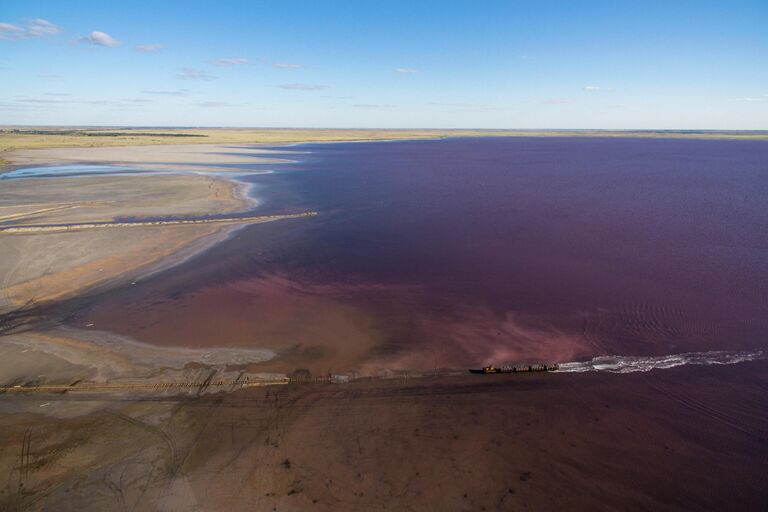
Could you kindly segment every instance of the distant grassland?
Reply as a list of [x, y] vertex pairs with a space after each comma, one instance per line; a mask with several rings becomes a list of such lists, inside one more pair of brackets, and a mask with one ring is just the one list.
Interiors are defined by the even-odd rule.
[[322, 141], [355, 141], [397, 139], [426, 139], [452, 137], [491, 136], [517, 136], [626, 137], [768, 140], [768, 131], [635, 131], [569, 130], [406, 130], [320, 129], [184, 128], [84, 128], [58, 127], [0, 127], [0, 153], [16, 150], [58, 147], [85, 147], [204, 143], [209, 144], [236, 143], [265, 143], [269, 144]]

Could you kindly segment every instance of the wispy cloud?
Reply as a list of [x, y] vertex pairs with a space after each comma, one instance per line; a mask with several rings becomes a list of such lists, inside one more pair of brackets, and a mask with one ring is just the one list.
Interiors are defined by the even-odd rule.
[[584, 92], [585, 91], [592, 92], [607, 91], [611, 91], [612, 89], [613, 88], [594, 85], [588, 85], [583, 87]]
[[15, 100], [18, 102], [25, 103], [53, 104], [62, 103], [73, 103], [73, 101], [69, 100], [54, 99], [42, 98], [20, 98]]
[[241, 65], [248, 64], [250, 61], [246, 58], [222, 58], [218, 59], [210, 60], [210, 63], [216, 66], [225, 67]]
[[557, 105], [563, 104], [567, 104], [571, 103], [571, 100], [567, 98], [550, 98], [543, 101], [544, 104]]
[[325, 85], [314, 84], [298, 83], [288, 83], [286, 84], [282, 84], [275, 86], [283, 89], [292, 90], [311, 91], [324, 90], [330, 88]]
[[395, 72], [401, 74], [414, 74], [418, 72], [418, 70], [413, 68], [404, 67], [400, 67], [395, 69]]
[[188, 89], [179, 89], [177, 90], [143, 90], [139, 92], [142, 94], [154, 95], [171, 96], [186, 96], [191, 91]]
[[397, 106], [396, 105], [388, 104], [374, 104], [363, 103], [359, 104], [355, 104], [352, 106], [356, 108], [367, 109], [393, 108]]
[[90, 35], [79, 38], [77, 42], [99, 46], [108, 47], [118, 47], [121, 43], [108, 34], [104, 32], [98, 31], [93, 31]]
[[200, 107], [211, 108], [230, 107], [234, 107], [238, 105], [236, 105], [228, 102], [220, 101], [206, 101], [195, 104]]
[[183, 68], [180, 73], [176, 75], [177, 78], [190, 80], [194, 80], [209, 81], [217, 79], [218, 77], [207, 72], [203, 70], [192, 68]]
[[41, 18], [36, 18], [26, 23], [23, 27], [15, 24], [0, 22], [0, 40], [19, 40], [39, 37], [47, 35], [53, 35], [61, 32], [61, 28], [49, 21]]
[[272, 67], [278, 69], [298, 69], [302, 67], [301, 65], [292, 63], [278, 62], [276, 62], [271, 64]]
[[44, 93], [45, 96], [62, 97], [68, 97], [72, 95], [69, 93], [56, 93], [50, 92], [48, 93]]
[[40, 107], [36, 107], [34, 106], [15, 103], [4, 102], [0, 102], [0, 111], [5, 111], [20, 112], [29, 111], [40, 110]]
[[0, 38], [5, 39], [11, 39], [18, 38], [24, 33], [24, 29], [16, 25], [8, 23], [0, 23]]
[[49, 80], [60, 80], [64, 78], [63, 75], [57, 74], [39, 74], [41, 75], [37, 75], [37, 77], [42, 79]]
[[56, 25], [47, 20], [41, 18], [37, 18], [32, 20], [28, 26], [28, 31], [29, 35], [33, 37], [37, 37], [45, 35], [51, 35], [60, 33], [61, 29]]
[[163, 49], [163, 44], [144, 44], [142, 45], [138, 45], [134, 48], [137, 52], [144, 53], [156, 53]]
[[734, 101], [745, 102], [768, 102], [768, 94], [765, 94], [767, 95], [746, 97], [734, 98]]
[[473, 107], [478, 106], [478, 105], [466, 103], [449, 103], [435, 102], [431, 102], [427, 104], [434, 106], [449, 107], [460, 108], [469, 107]]
[[446, 102], [431, 102], [427, 105], [451, 109], [455, 111], [468, 112], [494, 112], [503, 110], [505, 108], [488, 105], [468, 103], [462, 103], [458, 102], [454, 103]]
[[[111, 106], [116, 107], [123, 107], [131, 105], [136, 106], [140, 104], [151, 102], [150, 100], [142, 99], [97, 100], [90, 100], [72, 99], [66, 98], [70, 94], [64, 94], [52, 93], [50, 97], [46, 98], [36, 97], [19, 96], [14, 100], [17, 104], [40, 105], [44, 105], [54, 107], [72, 105]], [[64, 96], [64, 98], [55, 96]]]

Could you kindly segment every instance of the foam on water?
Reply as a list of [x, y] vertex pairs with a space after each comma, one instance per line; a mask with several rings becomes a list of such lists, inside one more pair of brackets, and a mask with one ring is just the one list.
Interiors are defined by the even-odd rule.
[[656, 369], [665, 369], [683, 365], [711, 365], [734, 364], [749, 361], [768, 359], [768, 349], [756, 349], [747, 351], [718, 351], [696, 352], [659, 356], [599, 356], [587, 361], [560, 363], [559, 372], [579, 372], [598, 371], [616, 373], [644, 372]]

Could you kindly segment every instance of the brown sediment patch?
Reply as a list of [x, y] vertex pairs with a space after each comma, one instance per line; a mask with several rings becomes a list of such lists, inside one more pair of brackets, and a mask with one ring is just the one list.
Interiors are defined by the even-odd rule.
[[[108, 325], [110, 330], [155, 345], [194, 348], [237, 347], [255, 347], [276, 350], [281, 355], [273, 361], [258, 365], [259, 370], [289, 372], [299, 368], [308, 368], [316, 374], [355, 368], [381, 340], [375, 321], [363, 310], [334, 300], [305, 293], [298, 285], [285, 277], [273, 276], [265, 279], [230, 282], [179, 293], [171, 297], [158, 294], [152, 304], [127, 302], [118, 309], [109, 303], [96, 303], [89, 310], [72, 320], [78, 324]], [[147, 283], [141, 294], [152, 293], [152, 283]]]
[[569, 330], [561, 330], [550, 318], [510, 311], [498, 313], [486, 308], [457, 305], [449, 314], [423, 314], [417, 319], [419, 331], [424, 333], [421, 343], [396, 351], [392, 354], [383, 354], [365, 363], [361, 370], [363, 374], [374, 373], [379, 368], [407, 369], [453, 367], [464, 364], [472, 366], [513, 362], [543, 362], [552, 363], [575, 360], [592, 353], [593, 348], [584, 337]]
[[[186, 271], [177, 276], [165, 275], [156, 282], [147, 282], [133, 294], [129, 289], [118, 297], [95, 302], [71, 321], [78, 325], [93, 323], [146, 342], [162, 346], [207, 347], [246, 346], [267, 347], [278, 351], [275, 359], [251, 367], [269, 371], [289, 372], [301, 368], [320, 373], [354, 370], [363, 375], [375, 375], [383, 369], [413, 370], [516, 361], [567, 361], [591, 354], [592, 346], [583, 336], [555, 328], [549, 318], [513, 313], [499, 314], [477, 307], [459, 306], [441, 315], [428, 312], [419, 298], [422, 293], [418, 286], [358, 282], [325, 284], [293, 279], [282, 273], [200, 286], [194, 282], [185, 287]], [[416, 344], [402, 332], [411, 327], [411, 320], [422, 336]], [[402, 324], [404, 313], [412, 316]]]

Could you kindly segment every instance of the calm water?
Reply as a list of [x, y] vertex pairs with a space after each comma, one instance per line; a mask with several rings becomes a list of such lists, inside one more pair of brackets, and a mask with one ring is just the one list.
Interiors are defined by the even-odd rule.
[[98, 297], [75, 321], [89, 322], [154, 343], [197, 346], [270, 346], [289, 350], [284, 364], [326, 369], [366, 366], [431, 367], [526, 359], [569, 360], [609, 354], [656, 355], [688, 351], [765, 347], [768, 337], [768, 142], [559, 138], [484, 139], [304, 145], [293, 147], [300, 162], [276, 168], [276, 173], [249, 176], [263, 212], [320, 211], [320, 217], [250, 227], [194, 260], [129, 288]]
[[62, 165], [59, 166], [26, 167], [0, 174], [0, 179], [56, 177], [69, 177], [82, 176], [105, 175], [116, 175], [140, 173], [141, 171], [128, 167], [107, 165]]

